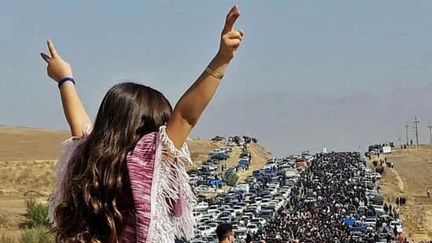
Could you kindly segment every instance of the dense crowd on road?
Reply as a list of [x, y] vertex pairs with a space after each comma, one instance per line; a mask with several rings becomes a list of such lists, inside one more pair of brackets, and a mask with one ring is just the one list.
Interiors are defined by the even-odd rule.
[[377, 190], [376, 182], [381, 177], [378, 173], [371, 171], [366, 168], [364, 160], [359, 153], [354, 152], [350, 153], [339, 153], [317, 154], [312, 162], [303, 172], [292, 190], [286, 208], [270, 222], [265, 227], [265, 231], [267, 242], [285, 242], [289, 241], [298, 242], [381, 242], [404, 241], [402, 234], [402, 225], [395, 212], [387, 207], [384, 209], [384, 200]]

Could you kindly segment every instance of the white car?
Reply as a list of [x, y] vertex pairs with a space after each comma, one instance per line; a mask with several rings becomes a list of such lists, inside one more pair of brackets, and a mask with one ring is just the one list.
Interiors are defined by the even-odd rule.
[[253, 219], [255, 217], [253, 213], [247, 212], [243, 214], [245, 215], [243, 216], [246, 216], [250, 218], [248, 219]]
[[282, 188], [282, 189], [291, 191], [291, 189], [292, 187], [287, 185], [283, 185]]
[[402, 233], [403, 232], [403, 228], [402, 224], [400, 220], [393, 220], [395, 221], [391, 221], [390, 224], [391, 229], [392, 229], [396, 226], [397, 231], [398, 233]]
[[381, 174], [377, 173], [373, 173], [373, 176], [377, 179], [381, 179]]
[[208, 215], [209, 215], [213, 217], [217, 217], [219, 216], [221, 212], [220, 209], [216, 208], [217, 209], [210, 209], [210, 207], [207, 211]]
[[269, 190], [271, 195], [276, 195], [278, 191], [279, 190], [275, 187], [269, 187], [268, 190]]
[[375, 228], [376, 226], [376, 222], [377, 224], [376, 218], [366, 218], [365, 221], [365, 225], [368, 226]]
[[[197, 229], [195, 229], [194, 232], [195, 237], [201, 237], [202, 236], [200, 231]], [[192, 240], [191, 243], [193, 242]]]
[[290, 194], [290, 190], [286, 190], [284, 189], [280, 191], [280, 193], [284, 198], [288, 198]]
[[200, 239], [194, 239], [189, 242], [194, 243], [205, 243], [207, 242]]
[[379, 215], [385, 214], [385, 212], [383, 206], [379, 205], [372, 205], [376, 213], [381, 214]]
[[209, 155], [219, 154], [217, 153], [223, 153], [224, 151], [218, 148], [214, 149], [211, 153], [210, 151]]
[[316, 199], [312, 197], [308, 197], [303, 201], [306, 203], [312, 202], [316, 202]]
[[258, 218], [258, 219], [261, 224], [261, 225], [265, 225], [266, 224], [266, 220], [263, 218]]
[[231, 217], [234, 217], [232, 218], [236, 217], [236, 213], [234, 209], [231, 208], [224, 211], [229, 212], [231, 213]]
[[263, 198], [261, 197], [255, 197], [255, 199], [254, 199], [256, 204], [259, 205], [261, 205]]
[[247, 216], [242, 216], [239, 220], [239, 225], [241, 225], [246, 226], [249, 222], [250, 218]]
[[257, 225], [253, 224], [249, 224], [246, 228], [247, 228], [247, 232], [254, 234], [256, 234], [258, 230], [258, 229]]
[[263, 198], [265, 199], [262, 199], [261, 204], [260, 203], [261, 207], [265, 207], [269, 206], [269, 205], [271, 201], [271, 200], [267, 198]]
[[201, 226], [200, 226], [197, 228], [201, 235], [201, 236], [205, 236], [203, 237], [211, 235], [214, 231], [215, 230], [211, 227], [207, 225], [203, 225]]
[[205, 185], [201, 185], [199, 186], [194, 188], [196, 193], [206, 193], [215, 191], [210, 187]]
[[228, 210], [232, 208], [228, 205], [222, 205], [220, 208], [221, 211]]
[[198, 222], [211, 221], [213, 220], [213, 217], [209, 215], [206, 215], [202, 216], [198, 221], [197, 219]]
[[278, 182], [272, 182], [268, 184], [268, 186], [274, 188], [278, 189], [280, 187], [280, 183]]
[[210, 205], [208, 208], [208, 210], [217, 209], [219, 209], [219, 206], [217, 205]]
[[285, 203], [285, 199], [281, 196], [277, 196], [273, 199], [277, 202], [279, 208], [281, 206]]
[[253, 212], [258, 213], [260, 212], [261, 208], [260, 206], [252, 205], [251, 205], [247, 207], [248, 212], [252, 212], [250, 211], [253, 210]]
[[247, 235], [242, 232], [238, 233], [235, 234], [235, 238], [238, 240], [244, 240], [239, 242], [245, 242], [245, 241], [247, 237]]
[[251, 220], [250, 219], [250, 224], [252, 224], [262, 227], [265, 225], [263, 224], [262, 224], [258, 218], [256, 218]]
[[236, 146], [236, 143], [232, 141], [230, 141], [226, 144], [231, 147], [232, 147]]
[[243, 191], [247, 193], [248, 193], [250, 188], [249, 184], [245, 183], [241, 183], [240, 185], [239, 183], [236, 187], [238, 190]]
[[238, 214], [243, 212], [244, 208], [238, 205], [234, 205], [233, 208], [235, 214]]
[[225, 216], [224, 217], [220, 217], [220, 221], [226, 222], [229, 223], [231, 222], [231, 217]]
[[203, 217], [203, 213], [199, 212], [193, 212], [193, 215], [196, 220], [197, 221], [198, 221]]
[[198, 212], [201, 211], [205, 211], [209, 208], [209, 204], [206, 202], [201, 202], [199, 203], [195, 206], [194, 211]]
[[247, 232], [247, 228], [245, 226], [239, 225], [233, 225], [233, 230], [235, 234], [241, 233], [245, 233]]
[[212, 228], [213, 232], [215, 232], [217, 227], [218, 227], [218, 224], [213, 222], [214, 223], [209, 223], [208, 226], [210, 226]]
[[270, 201], [268, 204], [268, 206], [273, 208], [278, 209], [279, 207], [279, 206], [278, 202], [274, 201]]

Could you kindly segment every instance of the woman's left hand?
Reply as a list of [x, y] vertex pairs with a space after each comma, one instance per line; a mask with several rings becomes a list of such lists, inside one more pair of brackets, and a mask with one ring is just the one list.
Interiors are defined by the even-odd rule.
[[221, 36], [221, 40], [219, 50], [217, 56], [222, 60], [227, 63], [231, 61], [240, 45], [244, 35], [244, 32], [241, 30], [237, 31], [233, 29], [234, 24], [237, 19], [240, 15], [240, 13], [237, 6], [235, 4], [229, 12], [226, 17], [225, 24]]

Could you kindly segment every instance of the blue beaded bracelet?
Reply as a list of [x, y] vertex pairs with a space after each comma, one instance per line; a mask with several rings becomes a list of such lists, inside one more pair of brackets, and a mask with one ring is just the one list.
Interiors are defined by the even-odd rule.
[[75, 85], [75, 82], [73, 78], [71, 77], [66, 77], [64, 78], [59, 81], [58, 82], [58, 88], [60, 89], [62, 85], [66, 82], [70, 81], [71, 82]]

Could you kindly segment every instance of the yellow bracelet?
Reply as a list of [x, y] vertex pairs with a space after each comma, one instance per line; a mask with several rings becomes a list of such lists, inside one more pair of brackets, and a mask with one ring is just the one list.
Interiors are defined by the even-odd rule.
[[222, 73], [215, 71], [208, 67], [206, 67], [205, 71], [210, 75], [217, 79], [221, 80], [224, 76]]

